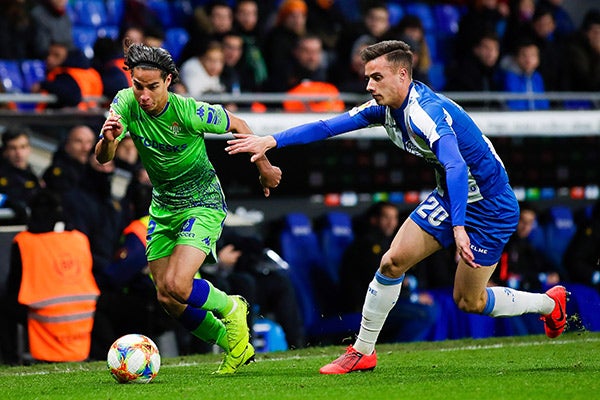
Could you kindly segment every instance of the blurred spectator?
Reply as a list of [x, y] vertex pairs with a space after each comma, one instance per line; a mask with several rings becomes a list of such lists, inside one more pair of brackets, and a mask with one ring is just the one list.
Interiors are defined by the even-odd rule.
[[575, 234], [571, 239], [563, 258], [563, 262], [569, 274], [570, 279], [575, 282], [595, 287], [600, 292], [600, 200], [593, 205], [589, 218], [579, 225]]
[[126, 88], [132, 85], [131, 76], [130, 72], [124, 69], [124, 58], [121, 44], [108, 37], [97, 39], [94, 45], [94, 57], [92, 61], [93, 68], [98, 72], [102, 80], [103, 94], [107, 99], [112, 99], [120, 89]]
[[120, 144], [117, 148], [114, 159], [116, 168], [119, 168], [133, 174], [134, 172], [138, 170], [141, 164], [138, 153], [132, 138], [127, 134], [120, 142]]
[[525, 36], [531, 36], [532, 26], [532, 21], [536, 8], [535, 0], [509, 0], [510, 12], [506, 22], [506, 28], [503, 36], [502, 49], [504, 53], [510, 53], [514, 52], [517, 44]]
[[94, 274], [101, 272], [112, 259], [119, 232], [119, 213], [112, 199], [111, 177], [114, 171], [114, 163], [99, 164], [92, 153], [96, 139], [96, 135], [88, 126], [80, 125], [72, 128], [69, 132], [65, 141], [54, 154], [52, 162], [43, 175], [47, 187], [60, 195], [64, 206], [66, 219], [75, 228], [86, 234], [90, 241], [94, 262]]
[[153, 47], [163, 47], [164, 42], [165, 38], [165, 32], [160, 26], [156, 25], [157, 26], [152, 26], [148, 27], [144, 30], [144, 34], [143, 43], [148, 46]]
[[563, 85], [562, 81], [564, 58], [564, 37], [557, 31], [554, 16], [549, 8], [538, 6], [532, 18], [531, 25], [532, 36], [540, 50], [540, 63], [538, 70], [543, 78], [546, 91], [556, 91], [561, 90]]
[[85, 235], [66, 224], [63, 212], [64, 208], [56, 195], [47, 190], [42, 190], [35, 194], [30, 203], [31, 217], [26, 231], [21, 232], [15, 236], [11, 250], [10, 269], [7, 285], [6, 298], [1, 302], [6, 309], [1, 314], [8, 322], [2, 324], [2, 328], [12, 332], [12, 339], [7, 343], [3, 341], [3, 347], [8, 347], [9, 361], [13, 363], [22, 361], [23, 354], [18, 354], [16, 323], [28, 326], [28, 345], [32, 358], [36, 361], [59, 362], [87, 360], [89, 354], [94, 312], [99, 291], [92, 275], [92, 259], [89, 242]]
[[144, 30], [141, 26], [137, 25], [128, 25], [121, 28], [119, 36], [119, 41], [121, 45], [124, 45], [123, 41], [127, 40], [133, 43], [143, 43], [145, 39], [145, 35]]
[[35, 27], [32, 22], [32, 19], [29, 12], [28, 4], [26, 0], [15, 0], [11, 1], [3, 1], [0, 5], [0, 59], [26, 59], [35, 57], [34, 48], [34, 41]]
[[160, 306], [157, 300], [155, 287], [151, 279], [145, 252], [147, 228], [149, 219], [148, 213], [152, 195], [152, 187], [149, 182], [137, 179], [145, 174], [140, 171], [130, 183], [127, 192], [131, 194], [129, 203], [131, 219], [125, 225], [113, 258], [106, 268], [97, 275], [103, 289], [98, 301], [92, 337], [91, 359], [102, 360], [106, 357], [106, 350], [116, 338], [130, 332], [136, 332], [155, 337], [174, 327], [172, 321]]
[[345, 68], [344, 63], [350, 59], [351, 51], [356, 41], [364, 35], [369, 35], [376, 41], [380, 41], [390, 29], [389, 14], [385, 1], [371, 1], [366, 6], [364, 12], [362, 21], [352, 23], [342, 28], [337, 42], [336, 51], [336, 59], [343, 64], [336, 66], [337, 70]]
[[340, 33], [343, 27], [346, 23], [344, 15], [340, 11], [340, 7], [344, 7], [344, 4], [334, 4], [337, 3], [344, 3], [334, 0], [306, 0], [308, 9], [307, 18], [307, 31], [318, 36], [322, 39], [324, 48], [329, 60], [334, 60], [336, 53], [336, 48]]
[[224, 85], [227, 92], [237, 94], [243, 91], [251, 90], [250, 87], [255, 89], [256, 85], [248, 81], [252, 76], [244, 70], [247, 68], [242, 59], [243, 51], [243, 40], [242, 36], [234, 32], [230, 32], [224, 36], [222, 41], [223, 51], [224, 67], [221, 76], [221, 81]]
[[258, 24], [259, 20], [259, 14], [258, 5], [255, 0], [241, 0], [237, 2], [234, 13], [234, 30], [238, 32], [243, 38], [243, 51], [242, 56], [244, 65], [246, 65], [251, 74], [248, 78], [248, 82], [242, 82], [242, 90], [247, 90], [243, 87], [248, 86], [250, 91], [258, 91], [262, 84], [267, 78], [267, 68], [262, 51], [263, 38]]
[[[382, 201], [374, 204], [363, 214], [364, 221], [357, 221], [354, 241], [349, 245], [344, 253], [340, 267], [340, 276], [341, 292], [345, 295], [341, 304], [343, 311], [352, 312], [361, 312], [364, 300], [364, 294], [378, 267], [384, 251], [388, 249], [399, 226], [399, 209], [392, 203]], [[435, 322], [439, 313], [439, 309], [430, 295], [414, 288], [416, 280], [413, 276], [406, 275], [400, 297], [388, 317], [381, 332], [380, 341], [387, 342], [410, 341], [424, 340], [430, 329]]]
[[202, 94], [209, 93], [225, 93], [225, 88], [220, 79], [224, 66], [224, 60], [223, 47], [221, 43], [216, 41], [212, 41], [207, 43], [197, 56], [190, 58], [183, 63], [180, 70], [180, 75], [181, 83], [184, 87], [183, 92], [197, 99], [201, 98]]
[[321, 40], [318, 36], [310, 35], [306, 35], [298, 39], [297, 43], [293, 44], [292, 58], [286, 65], [270, 72], [269, 80], [264, 84], [267, 91], [280, 92], [288, 91], [299, 84], [304, 81], [325, 82], [328, 80], [327, 71], [324, 61], [324, 54]]
[[429, 71], [432, 61], [430, 51], [425, 36], [425, 31], [421, 20], [418, 16], [412, 15], [407, 15], [401, 19], [397, 26], [391, 29], [385, 36], [385, 38], [402, 40], [410, 46], [413, 53], [413, 79], [418, 80], [426, 84], [430, 84], [429, 75]]
[[208, 42], [216, 41], [220, 42], [225, 34], [232, 30], [233, 26], [233, 10], [228, 1], [224, 0], [214, 0], [201, 4], [195, 5], [194, 16], [190, 21], [186, 27], [190, 38], [202, 38], [199, 40], [189, 40], [184, 47], [178, 61], [182, 64], [187, 60], [200, 54]]
[[32, 8], [31, 13], [32, 24], [35, 28], [34, 53], [35, 58], [43, 59], [48, 54], [51, 43], [63, 43], [69, 49], [73, 48], [72, 27], [72, 22], [67, 11], [68, 0], [41, 0]]
[[[156, 27], [163, 29], [163, 27], [159, 16], [151, 9], [146, 0], [123, 0], [124, 6], [123, 16], [121, 20], [120, 30], [123, 32], [130, 27], [136, 27], [144, 32], [148, 29], [152, 29]], [[136, 43], [140, 42], [134, 41]]]
[[57, 97], [57, 102], [48, 104], [42, 103], [38, 105], [38, 110], [49, 108], [76, 107], [82, 110], [98, 107], [98, 98], [102, 96], [103, 90], [103, 84], [100, 74], [91, 67], [91, 62], [79, 48], [70, 48], [64, 43], [51, 43], [46, 59], [46, 77], [44, 81], [32, 85], [32, 93], [38, 92], [52, 94]]
[[[449, 91], [462, 91], [485, 92], [501, 91], [503, 88], [502, 73], [499, 66], [500, 46], [499, 38], [495, 32], [485, 32], [480, 36], [479, 40], [475, 43], [471, 53], [464, 57], [456, 60], [447, 67], [446, 78], [447, 83], [445, 89]], [[474, 103], [470, 103], [474, 106], [484, 106], [488, 107], [497, 102], [485, 101], [478, 102]]]
[[15, 217], [8, 220], [0, 220], [0, 224], [6, 225], [13, 224], [23, 224], [27, 223], [28, 213], [28, 204], [31, 199], [40, 189], [42, 185], [36, 174], [32, 170], [29, 160], [31, 155], [30, 134], [29, 129], [22, 127], [12, 127], [5, 130], [2, 136], [2, 140], [0, 166], [0, 197], [3, 197], [2, 203], [2, 207], [7, 208], [11, 208], [15, 213]]
[[339, 62], [340, 69], [331, 74], [331, 77], [338, 88], [342, 92], [366, 94], [365, 70], [364, 63], [361, 58], [360, 53], [363, 49], [375, 43], [375, 39], [369, 35], [364, 35], [355, 41], [351, 53], [351, 57], [349, 61]]
[[543, 285], [550, 287], [559, 283], [561, 278], [558, 272], [554, 270], [546, 259], [544, 254], [537, 250], [530, 241], [529, 237], [536, 223], [537, 212], [531, 205], [521, 202], [519, 222], [516, 230], [505, 247], [498, 265], [491, 278], [491, 286], [506, 286], [514, 289], [538, 292], [546, 290]]
[[[539, 63], [539, 49], [533, 40], [529, 39], [524, 39], [516, 45], [513, 61], [504, 72], [504, 90], [508, 92], [528, 94], [530, 95], [543, 94], [545, 90], [543, 79], [541, 75], [537, 70]], [[549, 109], [550, 105], [548, 99], [536, 99], [532, 98], [520, 100], [508, 100], [506, 103], [509, 109], [522, 111], [529, 110], [544, 110]]]
[[539, 0], [537, 6], [540, 7], [549, 8], [553, 15], [556, 25], [556, 32], [563, 37], [572, 34], [576, 28], [572, 18], [568, 11], [564, 8], [563, 4], [564, 0]]
[[566, 51], [565, 58], [567, 59], [565, 76], [566, 80], [566, 90], [573, 91], [600, 91], [600, 9], [591, 9], [584, 17], [579, 31], [570, 43]]
[[[280, 74], [288, 68], [294, 57], [293, 53], [299, 39], [306, 34], [306, 25], [308, 8], [304, 0], [285, 0], [280, 4], [277, 14], [275, 25], [267, 31], [264, 44], [263, 51], [270, 79], [275, 74]], [[280, 83], [284, 87], [292, 87], [285, 83]], [[273, 85], [272, 81], [269, 85]]]
[[482, 33], [491, 31], [496, 33], [499, 38], [503, 38], [505, 32], [508, 14], [508, 9], [505, 4], [497, 0], [475, 0], [472, 4], [470, 1], [468, 10], [461, 18], [459, 22], [459, 27], [454, 41], [455, 47], [455, 58], [459, 59], [464, 56], [469, 54], [475, 43]]
[[258, 237], [241, 235], [231, 228], [225, 228], [219, 241], [218, 262], [216, 266], [203, 266], [200, 273], [208, 280], [223, 290], [239, 293], [247, 299], [252, 306], [251, 319], [249, 326], [253, 325], [252, 320], [260, 316], [272, 316], [274, 321], [280, 324], [285, 334], [289, 348], [301, 348], [306, 345], [302, 317], [293, 286], [288, 275], [280, 266], [265, 255], [267, 250], [262, 241]]

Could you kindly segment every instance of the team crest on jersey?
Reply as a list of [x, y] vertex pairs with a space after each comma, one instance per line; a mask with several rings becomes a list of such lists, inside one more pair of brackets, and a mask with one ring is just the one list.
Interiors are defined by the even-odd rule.
[[180, 133], [181, 129], [180, 125], [176, 122], [173, 122], [172, 126], [171, 124], [171, 130], [174, 136]]

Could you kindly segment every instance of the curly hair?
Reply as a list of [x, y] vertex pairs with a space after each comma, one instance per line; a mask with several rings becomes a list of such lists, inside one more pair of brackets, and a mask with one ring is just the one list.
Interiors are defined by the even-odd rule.
[[162, 48], [146, 46], [146, 45], [138, 43], [134, 43], [126, 46], [125, 57], [125, 65], [129, 71], [137, 67], [144, 69], [156, 69], [161, 70], [161, 76], [163, 80], [171, 73], [173, 83], [179, 82], [179, 72], [171, 55], [168, 51]]

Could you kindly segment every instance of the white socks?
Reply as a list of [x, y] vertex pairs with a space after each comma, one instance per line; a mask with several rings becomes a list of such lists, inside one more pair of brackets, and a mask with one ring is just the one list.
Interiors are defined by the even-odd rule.
[[390, 311], [396, 303], [400, 293], [404, 275], [396, 279], [385, 277], [378, 270], [368, 289], [363, 307], [361, 325], [357, 339], [353, 346], [355, 350], [368, 355], [373, 353], [378, 336]]
[[530, 313], [536, 313], [544, 315], [551, 313], [555, 306], [555, 301], [547, 295], [543, 293], [531, 293], [512, 289], [504, 287], [487, 287], [488, 301], [483, 314], [495, 317], [515, 316]]

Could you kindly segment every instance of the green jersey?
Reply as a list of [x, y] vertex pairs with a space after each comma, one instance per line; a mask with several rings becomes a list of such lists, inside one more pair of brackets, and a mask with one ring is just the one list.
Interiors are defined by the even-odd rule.
[[118, 91], [110, 107], [110, 113], [120, 115], [124, 129], [120, 139], [128, 132], [133, 139], [143, 165], [147, 171], [154, 188], [152, 209], [173, 212], [195, 207], [204, 207], [222, 210], [226, 209], [224, 194], [214, 168], [207, 156], [204, 135], [208, 133], [222, 134], [228, 132], [230, 120], [222, 106], [199, 102], [192, 98], [170, 93], [166, 107], [159, 115], [153, 116], [148, 114], [141, 109], [134, 96], [132, 87]]

